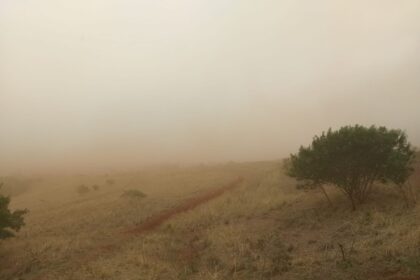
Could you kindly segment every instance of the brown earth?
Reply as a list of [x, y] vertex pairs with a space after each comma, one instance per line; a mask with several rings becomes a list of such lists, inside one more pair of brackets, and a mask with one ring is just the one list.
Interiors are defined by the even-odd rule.
[[185, 212], [189, 211], [213, 199], [222, 195], [227, 191], [231, 190], [239, 186], [243, 179], [241, 177], [224, 186], [215, 190], [210, 191], [204, 194], [190, 199], [186, 201], [180, 205], [174, 208], [164, 211], [153, 216], [148, 219], [140, 225], [125, 232], [126, 233], [130, 233], [138, 235], [152, 230], [156, 228], [166, 221], [179, 214]]

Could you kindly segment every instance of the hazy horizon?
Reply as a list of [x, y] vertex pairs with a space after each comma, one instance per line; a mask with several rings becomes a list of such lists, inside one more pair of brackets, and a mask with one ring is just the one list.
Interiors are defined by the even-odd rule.
[[18, 1], [0, 0], [0, 174], [67, 171], [102, 171], [130, 169], [150, 164], [173, 163], [181, 164], [279, 159], [309, 143], [314, 135], [328, 129], [350, 124], [379, 125], [405, 130], [414, 146], [420, 146], [420, 0], [397, 1], [267, 1], [208, 1], [196, 0], [165, 1], [93, 0], [89, 1], [33, 0]]

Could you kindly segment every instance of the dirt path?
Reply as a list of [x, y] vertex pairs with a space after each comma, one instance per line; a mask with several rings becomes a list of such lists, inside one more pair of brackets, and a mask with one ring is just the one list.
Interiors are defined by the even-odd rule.
[[[153, 215], [138, 226], [118, 232], [118, 236], [112, 241], [108, 243], [97, 244], [86, 252], [80, 252], [68, 258], [64, 265], [65, 267], [83, 265], [89, 262], [91, 262], [105, 255], [115, 253], [121, 246], [123, 244], [131, 239], [143, 234], [150, 232], [156, 229], [165, 222], [182, 213], [189, 211], [214, 199], [222, 195], [226, 192], [240, 186], [243, 181], [242, 176], [229, 183], [219, 188], [209, 191], [205, 193], [186, 200], [179, 205], [167, 210], [157, 213]], [[47, 271], [41, 271], [29, 279], [33, 279], [40, 280], [49, 279]], [[18, 267], [10, 276], [16, 277], [25, 275], [26, 271], [22, 271], [22, 267]], [[61, 269], [65, 269], [63, 266]]]
[[161, 224], [175, 216], [181, 213], [189, 211], [213, 199], [222, 195], [227, 191], [238, 187], [243, 180], [243, 178], [239, 178], [220, 188], [211, 191], [199, 196], [194, 197], [186, 201], [180, 205], [171, 209], [164, 211], [153, 216], [146, 220], [145, 222], [138, 226], [129, 230], [125, 231], [125, 233], [137, 234], [141, 234], [155, 229], [161, 225]]

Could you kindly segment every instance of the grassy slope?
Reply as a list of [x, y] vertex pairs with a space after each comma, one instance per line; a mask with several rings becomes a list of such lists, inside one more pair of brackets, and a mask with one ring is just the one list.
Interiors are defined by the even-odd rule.
[[[332, 210], [325, 202], [321, 194], [315, 191], [306, 193], [295, 190], [294, 182], [281, 174], [278, 163], [255, 163], [251, 164], [237, 164], [215, 167], [149, 172], [116, 176], [117, 185], [113, 186], [103, 186], [104, 177], [53, 178], [43, 183], [46, 187], [35, 188], [26, 194], [16, 197], [14, 207], [28, 206], [32, 211], [27, 220], [27, 226], [16, 239], [6, 241], [1, 246], [0, 275], [6, 280], [13, 275], [17, 279], [254, 279], [403, 279], [397, 277], [420, 275], [420, 206], [407, 210], [400, 197], [391, 189], [381, 189], [372, 199], [371, 203], [364, 205], [356, 212], [350, 212], [348, 204], [339, 193], [329, 189], [334, 205]], [[123, 230], [140, 223], [152, 214], [178, 204], [183, 200], [211, 188], [218, 187], [240, 175], [245, 176], [242, 186], [192, 211], [176, 216], [153, 232], [139, 236], [123, 234]], [[138, 188], [149, 195], [146, 199], [130, 201], [119, 197], [124, 188]], [[75, 193], [74, 187], [81, 183], [91, 184], [101, 183], [101, 190], [81, 197]], [[415, 184], [420, 184], [420, 178], [416, 173]]]

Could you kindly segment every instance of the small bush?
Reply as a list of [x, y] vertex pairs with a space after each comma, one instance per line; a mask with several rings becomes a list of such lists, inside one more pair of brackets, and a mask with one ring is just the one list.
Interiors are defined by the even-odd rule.
[[94, 191], [98, 191], [100, 187], [98, 187], [100, 186], [96, 184], [92, 186], [92, 188]]
[[80, 195], [87, 194], [90, 190], [86, 185], [82, 184], [83, 185], [79, 185], [77, 188], [77, 191]]
[[146, 197], [146, 194], [145, 194], [139, 190], [131, 189], [129, 190], [124, 191], [122, 195], [121, 195], [122, 197], [135, 198], [142, 198]]
[[[0, 195], [0, 239], [4, 239], [6, 238], [13, 237], [18, 230], [24, 225], [24, 220], [23, 216], [29, 211], [27, 210], [20, 210], [10, 211], [9, 207], [10, 199], [9, 197]], [[0, 184], [1, 189], [2, 184]]]

